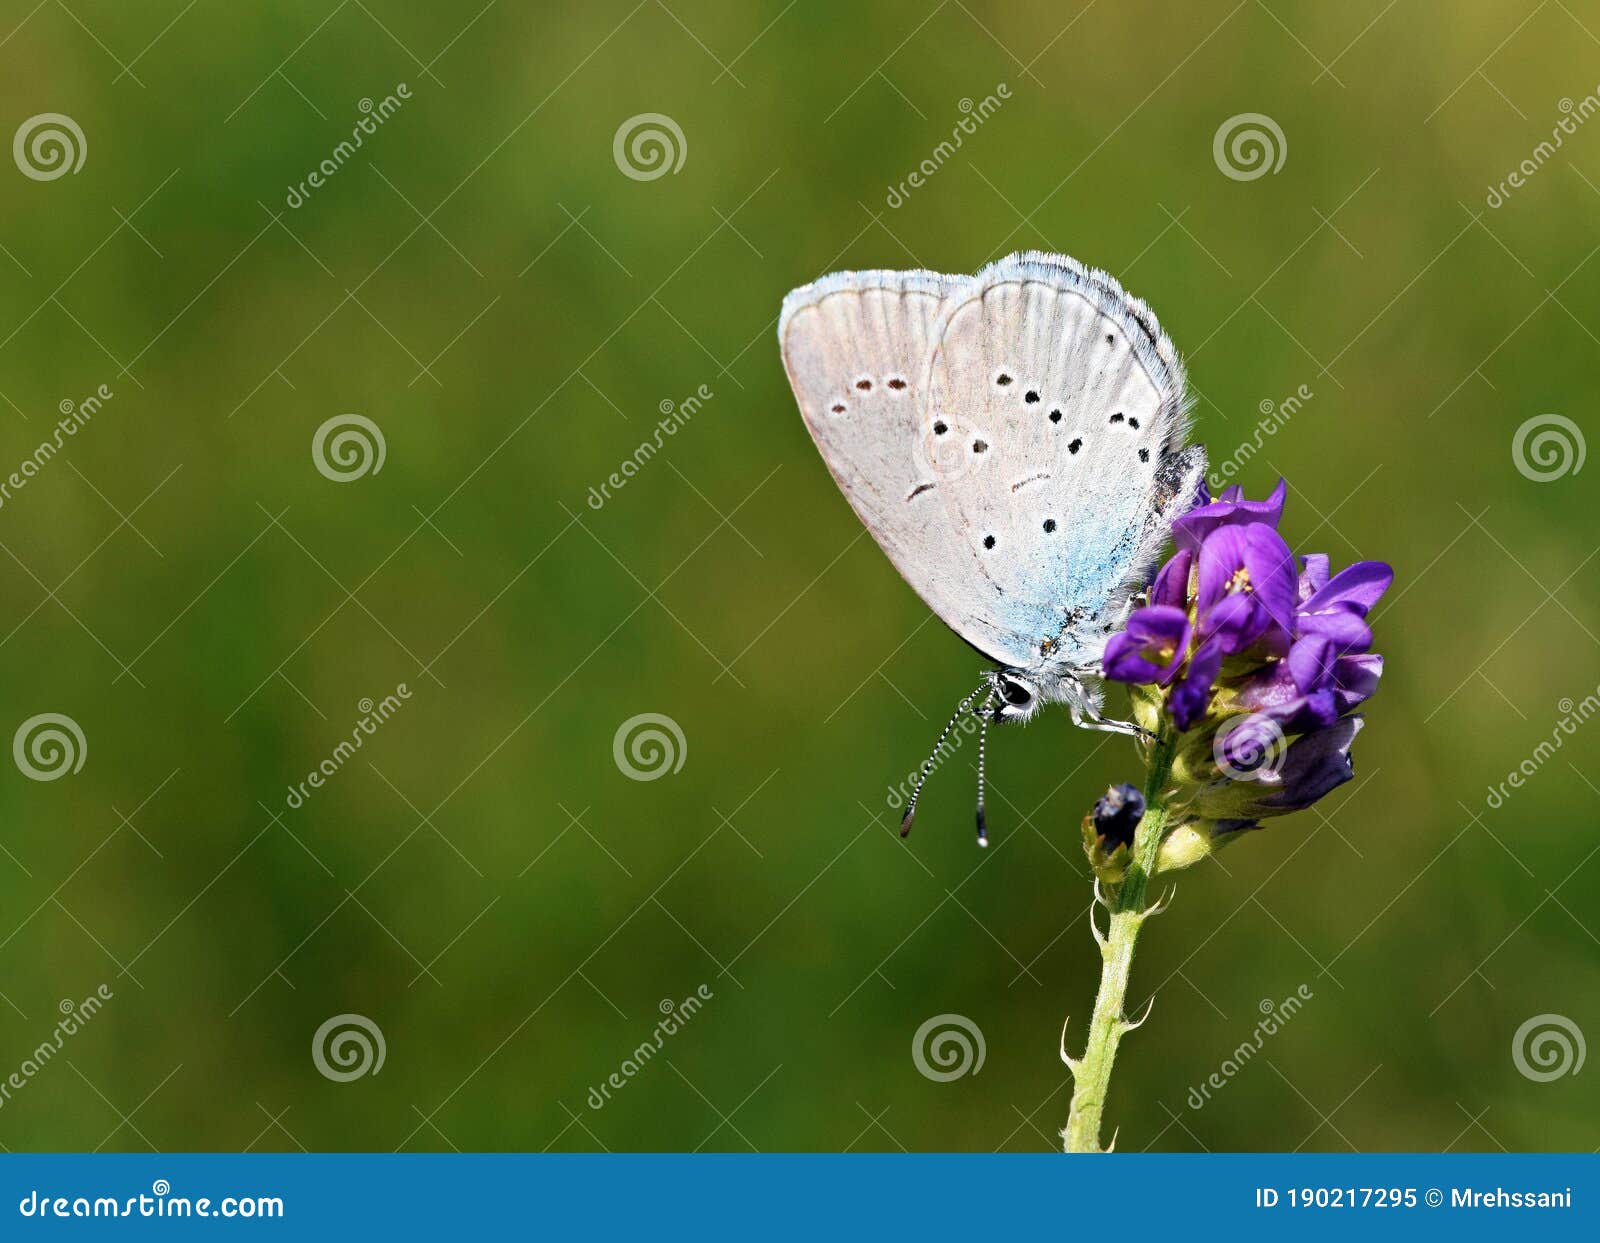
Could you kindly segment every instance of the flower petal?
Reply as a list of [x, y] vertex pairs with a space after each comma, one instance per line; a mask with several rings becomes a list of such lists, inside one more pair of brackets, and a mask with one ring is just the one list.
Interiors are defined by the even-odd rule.
[[1107, 676], [1113, 680], [1138, 683], [1156, 682], [1164, 685], [1175, 675], [1187, 652], [1190, 636], [1190, 627], [1186, 611], [1176, 607], [1153, 605], [1136, 610], [1129, 616], [1125, 631], [1108, 642], [1102, 664]]
[[1163, 605], [1181, 608], [1187, 604], [1189, 580], [1194, 557], [1192, 549], [1181, 548], [1161, 568], [1149, 592], [1149, 600], [1151, 605]]
[[1196, 600], [1202, 621], [1226, 594], [1246, 590], [1264, 610], [1268, 619], [1291, 631], [1297, 595], [1297, 580], [1294, 556], [1276, 531], [1262, 524], [1222, 526], [1211, 532], [1199, 546]]
[[1343, 609], [1336, 609], [1329, 611], [1301, 615], [1298, 620], [1298, 633], [1301, 638], [1318, 637], [1328, 640], [1341, 654], [1361, 652], [1370, 647], [1373, 640], [1371, 629], [1359, 613]]
[[1220, 527], [1236, 524], [1264, 524], [1275, 528], [1281, 519], [1286, 493], [1286, 481], [1281, 478], [1271, 496], [1265, 500], [1255, 502], [1244, 500], [1242, 488], [1235, 484], [1224, 490], [1220, 499], [1193, 509], [1173, 523], [1173, 537], [1179, 547], [1198, 548], [1208, 534]]
[[1298, 738], [1289, 747], [1280, 770], [1283, 780], [1279, 789], [1267, 795], [1263, 802], [1265, 807], [1278, 811], [1298, 810], [1310, 805], [1353, 776], [1350, 748], [1363, 723], [1363, 717], [1353, 715], [1325, 728]]
[[1286, 751], [1275, 773], [1262, 772], [1250, 781], [1221, 780], [1209, 785], [1196, 801], [1196, 811], [1209, 818], [1257, 818], [1279, 815], [1305, 808], [1354, 775], [1349, 755], [1350, 746], [1362, 725], [1362, 717], [1353, 716], [1295, 739]]
[[1304, 556], [1304, 565], [1299, 578], [1298, 590], [1302, 603], [1326, 585], [1329, 579], [1330, 564], [1329, 557], [1325, 554], [1315, 553]]
[[1347, 713], [1371, 696], [1376, 690], [1383, 671], [1383, 656], [1376, 654], [1342, 656], [1335, 662], [1333, 678], [1340, 714]]
[[1392, 582], [1394, 574], [1391, 565], [1380, 561], [1364, 561], [1350, 565], [1335, 575], [1305, 600], [1301, 607], [1304, 612], [1323, 612], [1337, 604], [1353, 605], [1363, 616], [1375, 604]]
[[1221, 667], [1223, 653], [1221, 644], [1214, 639], [1203, 642], [1192, 655], [1181, 679], [1174, 684], [1169, 694], [1168, 708], [1179, 731], [1188, 730], [1205, 714], [1212, 686]]
[[1326, 687], [1331, 680], [1337, 654], [1334, 643], [1325, 636], [1313, 635], [1296, 641], [1288, 653], [1287, 663], [1294, 683], [1301, 692], [1306, 693]]

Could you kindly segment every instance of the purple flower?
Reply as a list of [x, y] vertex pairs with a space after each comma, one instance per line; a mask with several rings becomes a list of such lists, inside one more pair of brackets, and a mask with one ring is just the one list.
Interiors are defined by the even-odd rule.
[[1181, 608], [1186, 607], [1189, 594], [1189, 581], [1194, 559], [1193, 549], [1179, 549], [1159, 571], [1151, 587], [1148, 601], [1153, 605], [1163, 605]]
[[1223, 526], [1246, 523], [1260, 523], [1275, 529], [1280, 521], [1286, 497], [1286, 481], [1281, 479], [1268, 500], [1255, 502], [1244, 500], [1242, 486], [1233, 485], [1223, 491], [1217, 500], [1200, 505], [1173, 522], [1174, 541], [1179, 549], [1196, 549], [1211, 532]]
[[1135, 611], [1129, 618], [1125, 630], [1115, 635], [1108, 642], [1104, 656], [1104, 665], [1108, 677], [1125, 682], [1166, 684], [1175, 674], [1187, 651], [1190, 638], [1190, 623], [1184, 609], [1167, 605], [1150, 605]]
[[1302, 810], [1354, 776], [1350, 747], [1365, 722], [1360, 715], [1344, 718], [1329, 726], [1298, 737], [1288, 747], [1275, 767], [1257, 770], [1249, 781], [1220, 780], [1205, 788], [1196, 801], [1196, 808], [1202, 816], [1213, 819], [1257, 819]]
[[1199, 545], [1196, 602], [1201, 633], [1221, 635], [1228, 655], [1247, 649], [1275, 623], [1286, 632], [1292, 629], [1298, 588], [1294, 556], [1274, 528], [1259, 522], [1218, 525]]
[[1142, 606], [1107, 644], [1102, 665], [1105, 678], [1153, 688], [1137, 697], [1143, 724], [1182, 735], [1173, 771], [1177, 785], [1190, 787], [1198, 823], [1210, 825], [1196, 841], [1216, 841], [1215, 823], [1247, 828], [1257, 819], [1303, 808], [1351, 778], [1350, 748], [1363, 720], [1352, 713], [1375, 692], [1383, 671], [1383, 657], [1371, 652], [1374, 638], [1367, 616], [1393, 581], [1393, 569], [1381, 561], [1362, 561], [1334, 573], [1326, 555], [1314, 553], [1298, 559], [1278, 531], [1288, 487], [1281, 478], [1269, 498], [1247, 501], [1241, 488], [1229, 487], [1214, 501], [1202, 492], [1200, 505], [1173, 523], [1176, 552], [1154, 577]]
[[1183, 732], [1189, 730], [1205, 712], [1214, 682], [1222, 666], [1223, 646], [1221, 640], [1211, 639], [1199, 646], [1191, 657], [1182, 677], [1173, 687], [1168, 699], [1168, 707], [1178, 729]]

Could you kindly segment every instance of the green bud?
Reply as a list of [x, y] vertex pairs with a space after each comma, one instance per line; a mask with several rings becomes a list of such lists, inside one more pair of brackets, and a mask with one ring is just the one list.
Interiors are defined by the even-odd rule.
[[[1106, 885], [1115, 884], [1124, 878], [1131, 855], [1129, 847], [1121, 842], [1109, 843], [1097, 833], [1092, 812], [1084, 817], [1082, 824], [1082, 832], [1085, 854], [1094, 873]], [[1112, 845], [1113, 849], [1107, 850], [1108, 844]]]
[[1198, 863], [1258, 826], [1251, 820], [1191, 818], [1182, 822], [1163, 838], [1157, 860], [1156, 873], [1180, 870]]

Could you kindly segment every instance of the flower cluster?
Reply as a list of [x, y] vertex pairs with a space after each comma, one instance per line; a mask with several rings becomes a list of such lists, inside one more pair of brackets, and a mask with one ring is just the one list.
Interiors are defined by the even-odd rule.
[[[1158, 571], [1144, 603], [1108, 643], [1102, 661], [1106, 679], [1132, 684], [1136, 722], [1151, 734], [1176, 733], [1171, 781], [1186, 818], [1164, 840], [1160, 867], [1186, 867], [1244, 830], [1256, 828], [1260, 819], [1304, 808], [1353, 776], [1349, 750], [1363, 720], [1352, 712], [1376, 690], [1383, 659], [1370, 651], [1373, 638], [1366, 616], [1393, 579], [1391, 567], [1379, 561], [1358, 562], [1332, 575], [1327, 555], [1295, 556], [1278, 531], [1287, 489], [1282, 479], [1269, 499], [1250, 502], [1236, 485], [1213, 500], [1202, 491], [1199, 505], [1174, 523], [1175, 555]], [[1115, 872], [1116, 843], [1102, 836], [1096, 862]]]

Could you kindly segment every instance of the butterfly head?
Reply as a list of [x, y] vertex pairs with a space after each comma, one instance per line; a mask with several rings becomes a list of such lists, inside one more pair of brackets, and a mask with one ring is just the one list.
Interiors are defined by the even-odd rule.
[[987, 702], [993, 719], [997, 723], [1026, 721], [1038, 712], [1042, 703], [1038, 685], [1027, 677], [1012, 670], [1000, 669], [988, 676], [992, 692]]

